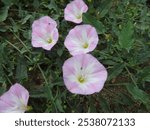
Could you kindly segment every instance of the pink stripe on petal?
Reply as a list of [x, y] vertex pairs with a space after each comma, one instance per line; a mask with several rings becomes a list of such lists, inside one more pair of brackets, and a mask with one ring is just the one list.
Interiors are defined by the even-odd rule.
[[[56, 21], [55, 21], [51, 18], [47, 16], [43, 16], [45, 17], [42, 17], [39, 19], [33, 22], [32, 27], [32, 46], [35, 47], [41, 47], [46, 50], [51, 50], [51, 48], [55, 45], [58, 40], [59, 35], [58, 33], [58, 29], [56, 28], [57, 24]], [[49, 43], [49, 39], [53, 40], [51, 41], [53, 42]]]
[[84, 2], [83, 0], [75, 0], [76, 6], [77, 6], [80, 11], [81, 9], [81, 12], [87, 12], [88, 8], [88, 7]]
[[[92, 63], [95, 63], [95, 60], [92, 55], [83, 55], [84, 60], [83, 64], [83, 68], [88, 68], [89, 66], [90, 64], [90, 66], [94, 64]], [[92, 68], [93, 69], [94, 69], [93, 65]]]
[[[0, 98], [0, 101], [4, 103], [5, 103], [6, 106], [12, 106], [13, 107], [15, 103], [15, 102], [16, 101], [12, 100], [12, 96], [13, 96], [8, 90], [7, 92], [3, 94]], [[8, 100], [9, 99], [11, 100]]]
[[98, 76], [101, 77], [100, 81], [105, 81], [107, 78], [107, 73], [106, 69], [104, 69], [96, 73], [95, 71], [95, 74], [92, 74], [93, 76], [98, 77]]
[[28, 103], [29, 95], [28, 91], [22, 86], [19, 84], [17, 83], [12, 86], [11, 87], [11, 88], [0, 97], [0, 112], [5, 113], [12, 112], [10, 113], [14, 112], [12, 113], [16, 112], [19, 113], [17, 112], [21, 113], [26, 111], [27, 103]]
[[89, 52], [93, 51], [95, 49], [97, 45], [98, 44], [92, 43], [89, 45]]
[[65, 9], [64, 10], [64, 16], [65, 20], [70, 21], [76, 23], [81, 23], [82, 21], [82, 14], [86, 12], [87, 12], [88, 8], [86, 4], [81, 0], [75, 0], [73, 1], [68, 4], [67, 5]]
[[72, 2], [68, 4], [65, 9], [66, 14], [70, 14], [70, 13], [74, 14], [73, 7], [72, 6]]
[[104, 82], [95, 82], [97, 83], [92, 83], [87, 85], [86, 95], [88, 95], [96, 93], [101, 91], [104, 85]]
[[56, 21], [49, 17], [49, 16], [45, 16], [40, 19], [41, 24], [51, 25], [51, 23], [53, 27], [56, 27], [57, 25]]
[[[84, 54], [80, 55], [77, 55], [72, 57], [65, 61], [65, 62], [63, 66], [63, 74], [64, 82], [69, 91], [73, 93], [85, 95], [94, 94], [92, 93], [98, 92], [102, 89], [107, 78], [107, 71], [105, 68], [96, 58], [89, 54]], [[73, 74], [72, 71], [69, 70], [73, 70]], [[75, 85], [72, 84], [76, 84], [76, 88]], [[70, 89], [71, 88], [73, 89]]]
[[[67, 75], [67, 77], [71, 75], [75, 75], [75, 69], [73, 68], [68, 64], [64, 64], [63, 67], [64, 75]], [[71, 63], [70, 62], [70, 64], [71, 64]], [[65, 67], [64, 68], [64, 66], [65, 66]]]
[[11, 95], [16, 95], [16, 97], [20, 99], [20, 98], [25, 100], [24, 101], [24, 102], [26, 106], [29, 98], [29, 93], [24, 87], [17, 83], [15, 84], [11, 87], [11, 88], [9, 92], [13, 94]]
[[59, 38], [58, 34], [58, 30], [56, 28], [53, 32], [53, 36], [52, 34], [54, 40], [55, 40], [56, 43], [58, 40], [58, 36]]
[[2, 113], [7, 109], [11, 106], [6, 102], [4, 102], [1, 98], [0, 101], [0, 113]]
[[[79, 55], [87, 53], [93, 51], [96, 47], [98, 43], [98, 34], [96, 32], [95, 28], [90, 25], [79, 25], [75, 27], [69, 31], [69, 33], [66, 38], [64, 43], [66, 48], [68, 49], [71, 55], [76, 56], [74, 55]], [[93, 35], [89, 34], [92, 32], [94, 31]], [[89, 32], [90, 29], [90, 33]], [[75, 44], [77, 45], [74, 45]]]
[[77, 88], [78, 84], [75, 82], [68, 82], [68, 79], [67, 81], [66, 79], [65, 84], [67, 84], [68, 88], [68, 90], [72, 91]]

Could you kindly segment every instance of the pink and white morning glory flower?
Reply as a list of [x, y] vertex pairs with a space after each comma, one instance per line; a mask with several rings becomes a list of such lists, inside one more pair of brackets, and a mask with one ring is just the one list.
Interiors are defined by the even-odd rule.
[[100, 92], [103, 87], [105, 82], [107, 78], [107, 71], [105, 67], [94, 57], [90, 54], [81, 54], [83, 55], [79, 55], [72, 57], [65, 61], [64, 65], [63, 66], [63, 76], [64, 82], [67, 88], [71, 93], [85, 95], [89, 95], [98, 92]]
[[0, 113], [21, 113], [25, 112], [28, 108], [27, 105], [29, 97], [29, 93], [24, 87], [17, 83], [13, 85], [12, 84], [11, 88], [0, 97]]
[[32, 25], [32, 46], [35, 47], [41, 47], [46, 50], [51, 50], [52, 47], [57, 43], [59, 35], [58, 30], [56, 27], [57, 27], [57, 25], [56, 21], [55, 21], [51, 18], [47, 16], [45, 16], [39, 19], [34, 21]]
[[70, 21], [76, 23], [81, 23], [82, 21], [82, 14], [87, 12], [88, 8], [88, 7], [84, 2], [83, 0], [75, 0], [71, 2], [66, 6], [64, 13], [64, 16], [65, 20]]
[[75, 56], [76, 55], [83, 54], [93, 51], [96, 47], [98, 43], [99, 39], [98, 40], [98, 35], [95, 28], [90, 25], [77, 25], [77, 26], [70, 30], [70, 31], [66, 38], [64, 43], [66, 47], [69, 51], [71, 55]]

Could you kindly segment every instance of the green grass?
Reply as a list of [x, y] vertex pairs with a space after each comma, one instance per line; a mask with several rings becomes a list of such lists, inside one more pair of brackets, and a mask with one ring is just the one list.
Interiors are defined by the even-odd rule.
[[[74, 95], [69, 92], [64, 85], [62, 75], [62, 66], [65, 60], [71, 57], [64, 45], [64, 40], [70, 29], [76, 25], [72, 23], [65, 21], [63, 15], [64, 9], [70, 0], [6, 0], [1, 0], [0, 5], [0, 94], [4, 93], [11, 85], [17, 82], [20, 83], [28, 89], [30, 93], [29, 105], [33, 108], [31, 112], [150, 112], [150, 43], [150, 5], [148, 1], [144, 0], [85, 0], [89, 8], [88, 12], [83, 17], [83, 23], [87, 23], [92, 25], [96, 28], [99, 35], [99, 42], [97, 48], [92, 53], [107, 69], [109, 74], [108, 79], [102, 91], [99, 93], [88, 96]], [[42, 49], [33, 48], [31, 45], [31, 26], [34, 20], [46, 15], [48, 15], [57, 21], [60, 36], [57, 44], [53, 47], [51, 51], [46, 51]]]

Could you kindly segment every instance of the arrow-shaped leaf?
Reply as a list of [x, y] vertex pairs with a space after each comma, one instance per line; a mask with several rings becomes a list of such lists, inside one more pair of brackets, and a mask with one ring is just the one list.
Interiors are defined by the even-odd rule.
[[132, 47], [134, 42], [133, 36], [134, 30], [133, 26], [134, 27], [132, 22], [130, 20], [128, 23], [124, 25], [121, 31], [121, 33], [120, 31], [118, 38], [119, 36], [119, 43], [121, 48], [126, 49], [129, 53], [129, 51]]

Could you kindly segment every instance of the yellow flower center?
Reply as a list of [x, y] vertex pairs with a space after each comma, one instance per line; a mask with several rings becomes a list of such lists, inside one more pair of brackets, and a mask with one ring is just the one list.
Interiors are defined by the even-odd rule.
[[84, 43], [83, 46], [83, 48], [87, 49], [88, 47], [88, 43]]
[[85, 78], [83, 76], [79, 76], [78, 79], [78, 80], [80, 83], [84, 83], [85, 82]]
[[31, 111], [32, 110], [32, 106], [27, 106], [26, 109], [26, 111]]
[[77, 19], [81, 19], [82, 18], [82, 14], [81, 16], [80, 14], [76, 16]]
[[47, 40], [48, 44], [51, 44], [53, 40], [51, 39], [53, 38], [50, 38]]

